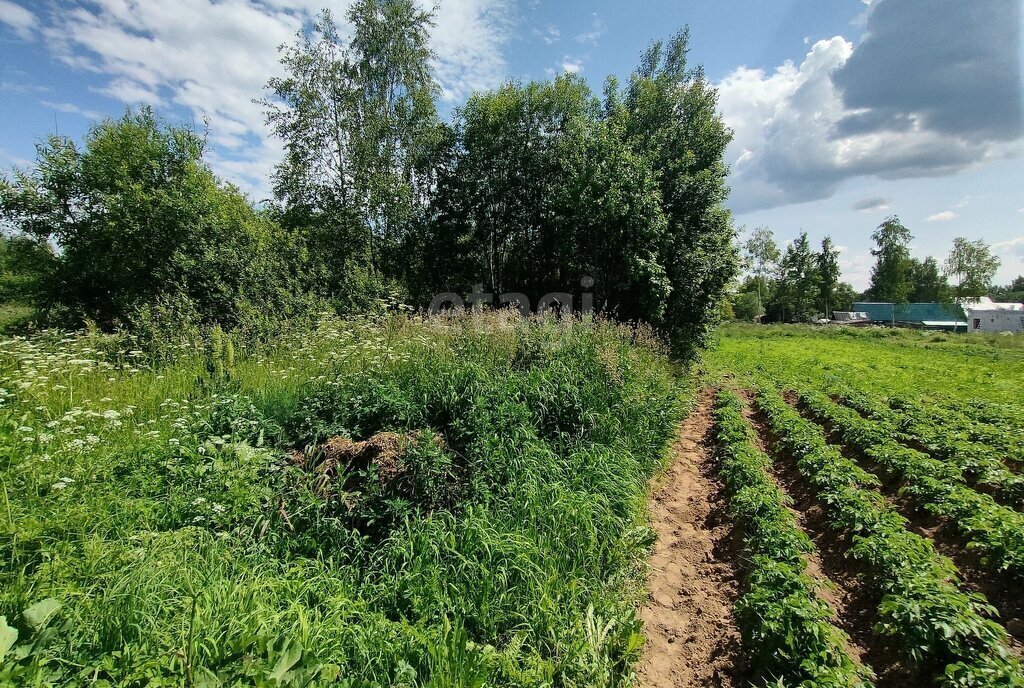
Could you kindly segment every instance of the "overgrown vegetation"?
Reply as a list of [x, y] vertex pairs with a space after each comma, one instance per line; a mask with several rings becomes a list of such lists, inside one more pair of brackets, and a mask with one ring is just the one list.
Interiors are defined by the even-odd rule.
[[[0, 569], [0, 681], [8, 684], [185, 685], [619, 685], [627, 682], [642, 641], [634, 611], [643, 555], [652, 535], [643, 519], [646, 485], [683, 409], [675, 372], [649, 330], [577, 321], [534, 323], [495, 317], [428, 322], [388, 317], [375, 323], [325, 320], [308, 336], [284, 342], [269, 354], [235, 354], [185, 351], [173, 366], [151, 365], [110, 335], [57, 335], [6, 341], [2, 354], [2, 565]], [[362, 441], [389, 432], [411, 437], [387, 475], [371, 462], [319, 472], [315, 448], [333, 436]], [[300, 466], [288, 452], [308, 452]]]

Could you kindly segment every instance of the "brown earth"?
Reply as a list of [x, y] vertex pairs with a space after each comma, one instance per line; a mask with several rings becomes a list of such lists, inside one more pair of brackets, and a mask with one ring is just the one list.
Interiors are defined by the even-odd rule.
[[737, 574], [733, 565], [734, 545], [731, 525], [725, 517], [720, 483], [716, 480], [712, 457], [708, 449], [712, 424], [710, 392], [700, 394], [693, 411], [680, 427], [669, 467], [651, 498], [649, 509], [657, 537], [650, 562], [651, 570], [648, 582], [648, 600], [641, 612], [647, 643], [638, 670], [641, 685], [649, 688], [728, 687], [739, 685], [737, 666], [739, 635], [732, 613], [737, 593]]

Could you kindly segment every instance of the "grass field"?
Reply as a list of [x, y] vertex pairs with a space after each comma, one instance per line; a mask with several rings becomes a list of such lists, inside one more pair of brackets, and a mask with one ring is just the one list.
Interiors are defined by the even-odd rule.
[[51, 333], [0, 341], [0, 685], [181, 686], [744, 686], [1021, 686], [1024, 633], [1024, 399], [1022, 340], [879, 330], [727, 326], [697, 372], [675, 367], [649, 330], [590, 321], [528, 322], [497, 315], [456, 320], [323, 320], [317, 329], [282, 338], [271, 348], [249, 349], [219, 333], [150, 352], [125, 335]]
[[[354, 322], [329, 321], [266, 352], [238, 352], [224, 340], [182, 345], [173, 364], [157, 364], [126, 340], [108, 336], [51, 334], [2, 342], [0, 592], [1, 682], [7, 685], [163, 685], [351, 686], [614, 685], [628, 679], [643, 642], [635, 613], [651, 531], [643, 522], [646, 487], [686, 401], [675, 372], [649, 332], [605, 324], [516, 322], [498, 317], [428, 324], [400, 318]], [[316, 448], [331, 437], [398, 443], [399, 451], [371, 455]]]

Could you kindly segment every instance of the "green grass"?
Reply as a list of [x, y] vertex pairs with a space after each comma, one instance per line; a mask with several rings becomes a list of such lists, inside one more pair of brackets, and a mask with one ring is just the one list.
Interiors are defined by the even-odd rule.
[[942, 400], [975, 400], [1019, 405], [1024, 384], [1024, 336], [947, 334], [887, 328], [855, 328], [837, 327], [729, 325], [723, 328], [707, 361], [709, 370], [739, 372], [760, 369], [783, 375], [825, 377], [859, 389], [888, 390], [890, 394]]
[[[398, 318], [344, 322], [327, 319], [315, 330], [285, 337], [271, 350], [182, 341], [169, 350], [147, 353], [127, 336], [51, 333], [0, 342], [0, 640], [0, 685], [178, 686], [182, 685], [345, 686], [618, 685], [628, 683], [642, 642], [635, 610], [651, 533], [644, 520], [646, 486], [686, 405], [677, 372], [649, 333], [600, 322], [527, 323], [497, 317], [435, 322]], [[326, 494], [316, 489], [309, 473], [289, 464], [286, 452], [337, 434], [361, 440], [380, 431], [419, 432], [443, 437], [404, 457], [411, 483], [391, 487], [365, 474]]]

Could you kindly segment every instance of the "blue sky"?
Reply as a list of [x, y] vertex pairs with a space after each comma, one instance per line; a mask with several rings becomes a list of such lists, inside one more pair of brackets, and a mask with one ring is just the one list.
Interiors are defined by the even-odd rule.
[[[439, 0], [433, 39], [446, 113], [474, 90], [494, 87], [509, 78], [542, 79], [561, 71], [578, 71], [598, 90], [607, 74], [627, 77], [647, 43], [690, 25], [692, 57], [720, 87], [720, 107], [736, 137], [728, 152], [733, 192], [729, 202], [739, 226], [769, 225], [781, 242], [806, 229], [815, 242], [829, 233], [843, 249], [844, 276], [860, 289], [868, 284], [870, 232], [888, 214], [897, 213], [915, 234], [914, 254], [944, 257], [954, 237], [984, 238], [1004, 261], [998, 277], [1003, 283], [1024, 272], [1024, 126], [1022, 120], [1020, 0], [789, 0], [785, 1], [717, 0], [627, 2], [562, 0]], [[126, 104], [150, 103], [171, 120], [210, 123], [211, 162], [218, 173], [258, 199], [267, 196], [267, 174], [280, 155], [279, 143], [268, 136], [257, 104], [265, 79], [278, 71], [276, 46], [291, 39], [323, 4], [343, 16], [347, 0], [33, 0], [0, 0], [0, 168], [30, 163], [35, 140], [54, 131], [79, 138], [95, 118], [121, 114]]]

